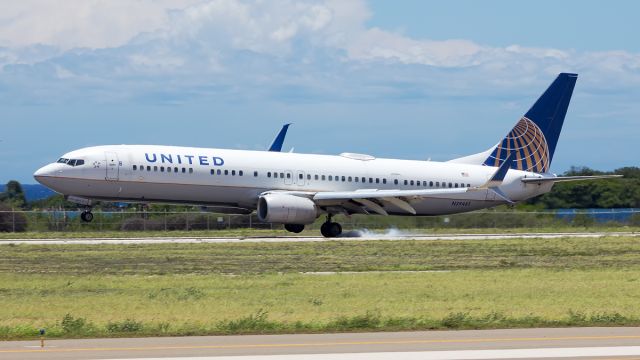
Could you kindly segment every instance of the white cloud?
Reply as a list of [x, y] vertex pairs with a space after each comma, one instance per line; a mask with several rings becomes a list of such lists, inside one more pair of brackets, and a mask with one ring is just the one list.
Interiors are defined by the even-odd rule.
[[21, 0], [22, 1], [4, 2], [0, 14], [0, 46], [15, 48], [37, 45], [48, 45], [64, 50], [80, 47], [93, 49], [120, 46], [125, 44], [138, 34], [163, 28], [169, 25], [169, 10], [180, 9], [194, 3], [194, 0], [142, 0], [138, 1], [120, 0], [75, 0], [55, 1]]
[[[433, 94], [478, 94], [489, 84], [507, 91], [529, 91], [559, 72], [573, 71], [588, 75], [589, 81], [583, 82], [594, 87], [637, 86], [640, 82], [640, 55], [623, 51], [593, 52], [521, 46], [494, 47], [462, 39], [438, 41], [412, 38], [401, 33], [366, 26], [372, 12], [365, 1], [324, 0], [310, 1], [278, 0], [263, 1], [221, 0], [67, 0], [63, 2], [24, 1], [5, 4], [0, 17], [0, 73], [7, 73], [11, 64], [26, 64], [11, 81], [22, 81], [25, 90], [52, 76], [59, 84], [46, 83], [46, 88], [73, 87], [78, 79], [83, 79], [82, 87], [88, 83], [106, 87], [100, 93], [116, 92], [115, 97], [133, 93], [144, 97], [144, 91], [156, 91], [160, 83], [171, 81], [176, 93], [190, 94], [200, 91], [227, 91], [233, 95], [259, 93], [255, 96], [301, 96], [306, 93], [317, 97], [418, 96], [429, 91]], [[135, 85], [128, 91], [122, 91], [124, 82]]]

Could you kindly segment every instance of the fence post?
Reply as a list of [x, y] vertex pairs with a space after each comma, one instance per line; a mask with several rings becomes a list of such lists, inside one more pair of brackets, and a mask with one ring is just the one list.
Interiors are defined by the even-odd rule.
[[250, 214], [248, 215], [249, 219], [249, 229], [253, 228], [252, 227], [252, 215]]
[[228, 229], [231, 229], [231, 215], [229, 215], [228, 218]]
[[15, 210], [12, 206], [12, 232], [16, 233], [15, 232]]

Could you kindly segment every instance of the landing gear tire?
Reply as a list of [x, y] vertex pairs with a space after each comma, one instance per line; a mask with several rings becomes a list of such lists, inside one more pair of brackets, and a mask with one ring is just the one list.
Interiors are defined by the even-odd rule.
[[321, 232], [324, 237], [330, 238], [339, 236], [342, 232], [342, 228], [340, 224], [339, 223], [327, 221], [321, 226]]
[[94, 216], [93, 215], [91, 211], [83, 211], [80, 216], [83, 221], [86, 222], [90, 222], [92, 221]]
[[285, 224], [284, 227], [287, 231], [294, 233], [300, 233], [304, 230], [305, 226], [306, 225], [298, 224]]

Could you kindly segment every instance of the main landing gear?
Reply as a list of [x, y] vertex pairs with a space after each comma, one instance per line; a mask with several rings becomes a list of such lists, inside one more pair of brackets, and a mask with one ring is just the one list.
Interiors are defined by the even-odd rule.
[[80, 216], [83, 221], [88, 223], [92, 221], [94, 217], [91, 211], [91, 208], [86, 208], [81, 214]]
[[285, 224], [284, 227], [287, 231], [294, 233], [299, 233], [303, 231], [305, 226], [302, 224]]
[[336, 222], [332, 222], [331, 219], [332, 215], [331, 214], [327, 215], [327, 221], [321, 225], [321, 232], [324, 237], [329, 237], [327, 238], [335, 237], [339, 236], [342, 232], [342, 228], [340, 224]]

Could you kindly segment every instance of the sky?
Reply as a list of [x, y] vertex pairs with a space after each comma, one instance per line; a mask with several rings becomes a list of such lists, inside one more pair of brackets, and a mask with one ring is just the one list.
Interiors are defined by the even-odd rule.
[[12, 179], [33, 184], [32, 172], [75, 148], [106, 144], [157, 144], [259, 150], [266, 149], [283, 123], [293, 123], [283, 147], [301, 153], [336, 154], [349, 151], [393, 158], [447, 160], [485, 150], [499, 142], [560, 72], [577, 72], [579, 77], [550, 170], [561, 173], [573, 165], [609, 170], [625, 166], [639, 166], [637, 140], [640, 136], [640, 26], [636, 20], [640, 5], [638, 1], [439, 1], [329, 0], [307, 1], [279, 0], [76, 0], [54, 1], [25, 0], [17, 2], [3, 2], [0, 14], [0, 183]]

